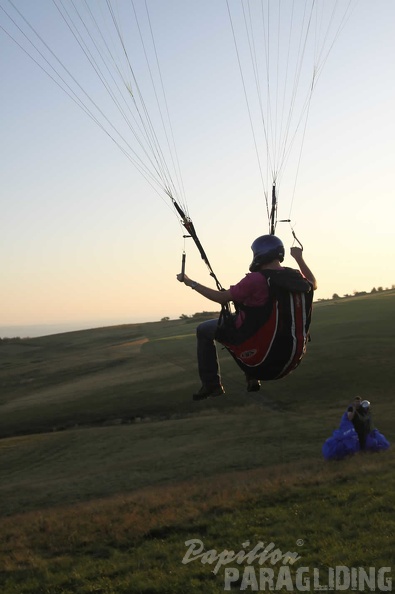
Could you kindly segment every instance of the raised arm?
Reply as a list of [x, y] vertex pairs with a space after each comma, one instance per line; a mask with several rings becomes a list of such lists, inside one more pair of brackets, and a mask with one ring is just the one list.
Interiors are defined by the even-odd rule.
[[296, 261], [302, 274], [308, 281], [312, 283], [314, 291], [317, 289], [317, 282], [312, 272], [307, 265], [303, 258], [303, 250], [298, 247], [292, 247], [290, 251], [291, 255]]

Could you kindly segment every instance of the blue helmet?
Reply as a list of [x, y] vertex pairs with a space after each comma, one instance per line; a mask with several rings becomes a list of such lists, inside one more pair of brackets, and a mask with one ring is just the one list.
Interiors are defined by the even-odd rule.
[[251, 248], [253, 252], [253, 260], [249, 268], [251, 272], [258, 271], [261, 265], [269, 263], [277, 258], [281, 263], [284, 259], [284, 254], [285, 252], [283, 243], [279, 238], [273, 235], [264, 235], [257, 238], [252, 244]]

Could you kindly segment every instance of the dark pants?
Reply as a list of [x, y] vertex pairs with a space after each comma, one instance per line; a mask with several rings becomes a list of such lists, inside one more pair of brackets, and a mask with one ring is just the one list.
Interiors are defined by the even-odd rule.
[[219, 364], [215, 340], [215, 336], [218, 323], [218, 319], [204, 321], [198, 326], [196, 331], [197, 339], [197, 355], [199, 375], [202, 383], [205, 386], [215, 386], [221, 384], [221, 380]]

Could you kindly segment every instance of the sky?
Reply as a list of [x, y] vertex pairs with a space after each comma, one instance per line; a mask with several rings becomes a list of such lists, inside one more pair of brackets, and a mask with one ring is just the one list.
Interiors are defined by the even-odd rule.
[[[217, 311], [217, 306], [176, 281], [184, 248], [187, 254], [186, 271], [191, 278], [209, 286], [215, 286], [191, 239], [183, 239], [184, 232], [163, 188], [154, 189], [108, 135], [6, 34], [5, 30], [33, 52], [4, 12], [16, 15], [8, 0], [0, 0], [1, 154], [1, 265], [0, 334], [7, 335], [9, 327], [78, 328], [173, 318], [199, 311]], [[298, 128], [303, 148], [299, 164], [298, 143], [278, 181], [279, 218], [289, 218], [304, 247], [305, 259], [318, 280], [317, 300], [395, 284], [394, 199], [395, 78], [393, 72], [395, 9], [394, 0], [353, 0], [353, 9], [329, 53], [310, 99], [306, 129], [303, 121]], [[241, 79], [226, 0], [147, 0], [166, 101], [158, 83], [159, 104], [168, 110], [185, 193], [183, 199], [221, 286], [226, 288], [242, 279], [252, 259], [251, 242], [269, 230], [257, 152], [265, 178], [270, 147], [280, 143], [269, 123], [267, 143], [263, 139], [261, 116], [243, 29], [241, 3], [228, 0], [244, 75]], [[126, 123], [112, 108], [106, 92], [51, 0], [12, 0], [77, 80], [79, 97], [92, 97], [124, 137], [129, 131]], [[113, 2], [121, 18], [123, 36], [134, 71], [162, 147], [166, 147], [147, 69], [129, 0]], [[288, 96], [277, 69], [270, 70], [270, 92], [266, 88], [263, 29], [254, 29], [263, 108], [273, 119], [284, 121]], [[291, 27], [289, 13], [281, 13], [282, 29], [272, 26], [271, 56], [276, 54], [283, 73], [294, 68], [295, 46], [287, 45], [286, 33]], [[278, 223], [277, 232], [286, 246], [285, 266], [295, 265], [288, 252], [293, 242], [290, 224]], [[144, 0], [133, 2], [143, 35], [148, 31]], [[307, 1], [299, 0], [295, 10], [295, 31]], [[259, 1], [251, 1], [251, 22], [258, 22]], [[311, 82], [302, 70], [300, 87], [308, 92]], [[126, 57], [118, 50], [114, 62], [123, 69]], [[271, 15], [276, 23], [279, 3], [271, 1]], [[137, 85], [129, 75], [131, 94], [137, 99]], [[313, 58], [313, 51], [306, 47], [303, 59]], [[104, 2], [88, 2], [96, 10]], [[250, 121], [259, 146], [256, 151]], [[344, 13], [349, 0], [340, 0]], [[326, 0], [326, 10], [336, 3]], [[282, 3], [288, 10], [294, 2]], [[154, 55], [148, 42], [145, 50]], [[103, 36], [111, 29], [102, 27]]]

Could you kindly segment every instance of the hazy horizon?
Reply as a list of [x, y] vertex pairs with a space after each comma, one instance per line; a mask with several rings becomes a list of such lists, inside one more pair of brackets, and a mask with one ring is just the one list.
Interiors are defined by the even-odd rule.
[[156, 317], [149, 319], [145, 318], [139, 318], [104, 320], [83, 321], [69, 322], [34, 324], [0, 325], [0, 339], [9, 338], [33, 338], [82, 330], [86, 330], [104, 327], [142, 323], [148, 322], [159, 321]]
[[[9, 338], [32, 338], [76, 331], [116, 326], [142, 323], [157, 322], [165, 318], [172, 320], [178, 320], [183, 314], [165, 315], [159, 317], [154, 315], [141, 317], [121, 318], [114, 318], [85, 321], [78, 321], [28, 324], [0, 325], [0, 339]], [[376, 288], [377, 292], [386, 291], [390, 291], [395, 289], [395, 284], [390, 287], [375, 287], [368, 291], [362, 289], [351, 294], [339, 295], [339, 299], [374, 293]], [[314, 300], [314, 304], [333, 299], [338, 293], [334, 292], [331, 297]], [[198, 311], [215, 311], [216, 304], [213, 301], [212, 308], [209, 307]], [[188, 313], [187, 316], [192, 316], [192, 313]]]

